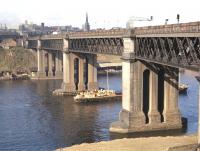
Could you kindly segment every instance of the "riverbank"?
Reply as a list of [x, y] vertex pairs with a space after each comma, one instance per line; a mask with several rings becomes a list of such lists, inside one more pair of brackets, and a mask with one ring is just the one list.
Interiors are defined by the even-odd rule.
[[26, 74], [23, 74], [19, 75], [14, 75], [4, 76], [0, 76], [0, 81], [14, 80], [29, 80], [30, 79], [30, 75]]
[[[105, 141], [94, 143], [89, 143], [91, 144], [85, 143], [79, 145], [75, 145], [71, 147], [63, 148], [55, 150], [58, 151], [170, 151], [176, 151], [174, 150], [181, 151], [188, 151], [192, 150], [191, 147], [192, 145], [190, 144], [196, 144], [197, 142], [197, 136], [195, 135], [191, 135], [187, 136], [176, 136], [158, 137], [138, 138], [128, 138], [120, 139], [109, 141]], [[189, 145], [190, 147], [186, 149], [187, 148], [181, 148], [179, 147], [183, 145]]]

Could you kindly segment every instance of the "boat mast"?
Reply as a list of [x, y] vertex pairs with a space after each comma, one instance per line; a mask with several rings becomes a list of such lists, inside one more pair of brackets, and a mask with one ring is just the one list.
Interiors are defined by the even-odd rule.
[[108, 73], [108, 69], [106, 70], [107, 74], [107, 88], [109, 91], [109, 84]]
[[178, 86], [180, 83], [180, 78], [181, 76], [180, 69], [178, 69], [178, 73], [179, 71], [178, 76]]

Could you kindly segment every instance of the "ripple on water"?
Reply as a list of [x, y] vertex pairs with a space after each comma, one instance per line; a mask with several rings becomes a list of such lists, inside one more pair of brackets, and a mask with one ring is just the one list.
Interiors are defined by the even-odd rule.
[[[23, 82], [15, 81], [11, 82], [7, 81], [1, 81], [0, 84], [0, 150], [7, 151], [33, 151], [37, 150], [46, 151], [50, 151], [55, 149], [85, 142], [94, 142], [116, 138], [120, 135], [109, 133], [109, 124], [114, 121], [118, 120], [119, 112], [121, 108], [121, 102], [112, 102], [96, 103], [88, 105], [74, 103], [72, 97], [59, 97], [51, 95], [51, 91], [60, 87], [62, 81], [43, 80], [41, 81], [21, 81]], [[198, 116], [197, 112], [198, 102], [198, 85], [195, 79], [188, 75], [181, 75], [181, 81], [189, 84], [188, 95], [180, 95], [180, 100], [179, 104], [183, 115], [188, 118], [188, 129], [187, 133], [193, 133], [197, 131], [197, 120]], [[117, 90], [121, 90], [121, 75], [109, 76], [110, 88]], [[99, 76], [98, 79], [100, 87], [106, 87], [106, 76]], [[127, 135], [123, 135], [123, 137], [132, 137]]]

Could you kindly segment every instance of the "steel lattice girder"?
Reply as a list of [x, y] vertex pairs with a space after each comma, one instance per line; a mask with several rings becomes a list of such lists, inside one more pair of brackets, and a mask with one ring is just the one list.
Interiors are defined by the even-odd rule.
[[41, 40], [41, 48], [44, 49], [61, 50], [63, 49], [63, 40], [61, 39], [50, 39], [48, 40]]
[[28, 47], [29, 49], [33, 48], [37, 48], [37, 40], [29, 40], [28, 43]]
[[146, 37], [137, 37], [136, 40], [136, 44], [135, 57], [139, 59], [157, 63], [161, 64], [165, 64], [170, 66], [181, 67], [190, 69], [195, 68], [193, 69], [198, 69], [200, 66], [200, 38], [198, 37]]
[[69, 39], [69, 50], [72, 51], [86, 53], [96, 53], [109, 54], [118, 55], [122, 55], [123, 49], [123, 39], [121, 38], [86, 38], [82, 39]]

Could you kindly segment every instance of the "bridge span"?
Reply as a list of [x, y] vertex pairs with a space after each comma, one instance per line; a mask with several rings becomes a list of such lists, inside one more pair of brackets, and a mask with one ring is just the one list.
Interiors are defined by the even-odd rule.
[[[86, 90], [93, 90], [98, 88], [97, 77], [97, 71], [96, 54], [103, 54], [117, 55], [122, 57], [122, 109], [119, 114], [119, 121], [112, 123], [110, 127], [110, 131], [123, 133], [145, 131], [154, 131], [161, 130], [178, 129], [182, 128], [181, 115], [178, 106], [178, 99], [179, 95], [178, 90], [179, 72], [179, 68], [199, 71], [200, 65], [200, 22], [194, 22], [190, 23], [156, 26], [139, 27], [133, 29], [101, 30], [86, 32], [67, 33], [60, 35], [52, 35], [29, 38], [27, 42], [28, 48], [36, 51], [38, 58], [38, 78], [45, 76], [47, 72], [51, 75], [53, 70], [55, 71], [54, 75], [63, 75], [62, 92], [70, 92]], [[52, 58], [56, 58], [57, 62], [52, 63]]]
[[20, 38], [20, 37], [19, 33], [15, 32], [7, 31], [0, 31], [0, 42], [1, 42], [6, 39], [12, 39], [16, 40]]

